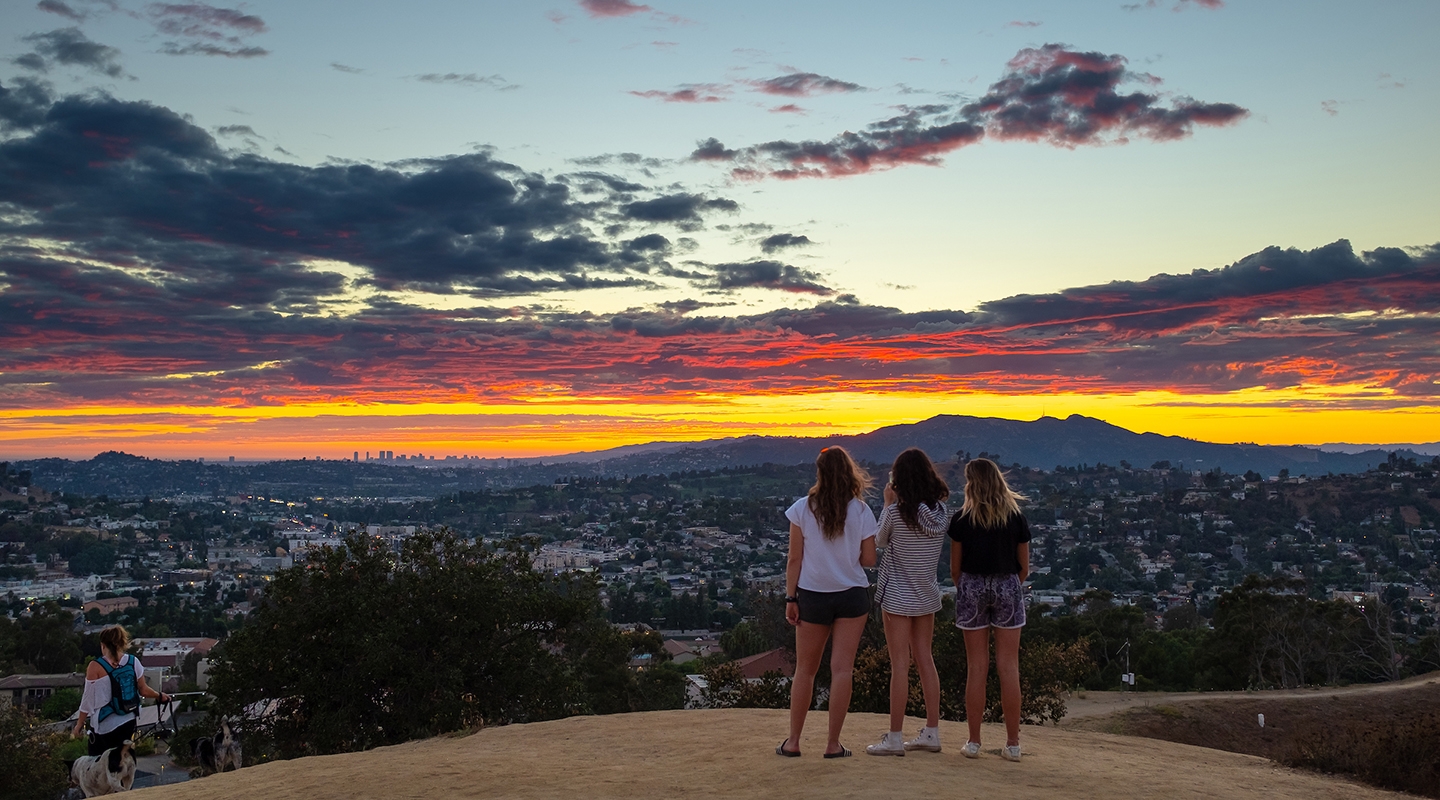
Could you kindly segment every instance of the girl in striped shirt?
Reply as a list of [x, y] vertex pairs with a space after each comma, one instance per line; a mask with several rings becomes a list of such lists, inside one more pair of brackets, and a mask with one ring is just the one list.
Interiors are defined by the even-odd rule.
[[[941, 751], [938, 733], [939, 703], [939, 680], [932, 654], [934, 615], [942, 606], [936, 571], [949, 519], [945, 503], [950, 491], [926, 454], [918, 448], [910, 448], [898, 455], [884, 491], [885, 507], [878, 522], [877, 546], [886, 548], [879, 570], [876, 599], [882, 610], [891, 666], [890, 705], [890, 731], [866, 749], [869, 754], [903, 756], [907, 750]], [[927, 716], [926, 725], [915, 739], [904, 742], [902, 730], [909, 693], [909, 669], [912, 657], [920, 676]]]

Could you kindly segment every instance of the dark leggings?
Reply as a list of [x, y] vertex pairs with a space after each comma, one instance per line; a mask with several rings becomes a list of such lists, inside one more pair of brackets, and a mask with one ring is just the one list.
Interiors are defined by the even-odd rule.
[[134, 719], [123, 724], [117, 728], [105, 734], [97, 734], [92, 730], [88, 739], [88, 756], [100, 756], [109, 748], [118, 746], [132, 737], [136, 730], [138, 724]]

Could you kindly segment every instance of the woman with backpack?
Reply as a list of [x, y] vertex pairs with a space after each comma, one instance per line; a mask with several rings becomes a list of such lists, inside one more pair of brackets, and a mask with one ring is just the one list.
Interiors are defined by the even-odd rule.
[[[945, 501], [950, 491], [925, 452], [911, 447], [896, 457], [884, 493], [885, 506], [880, 516], [876, 541], [885, 551], [881, 559], [875, 601], [881, 608], [891, 667], [889, 732], [865, 750], [872, 755], [904, 756], [907, 750], [941, 751], [938, 729], [940, 696], [939, 679], [932, 653], [935, 614], [943, 605], [936, 573], [949, 519]], [[921, 681], [927, 720], [919, 735], [906, 742], [902, 730], [909, 694], [909, 673], [912, 657]]]
[[961, 753], [971, 759], [980, 755], [981, 722], [985, 711], [990, 639], [993, 628], [997, 667], [1007, 739], [1000, 756], [1011, 761], [1020, 761], [1019, 733], [1021, 700], [1018, 658], [1021, 631], [1026, 622], [1023, 585], [1028, 575], [1030, 530], [1017, 502], [1025, 499], [1010, 488], [997, 464], [981, 457], [965, 464], [964, 504], [949, 526], [952, 576], [956, 587], [956, 626], [962, 629], [968, 667], [965, 706], [970, 738]]
[[786, 577], [786, 620], [796, 627], [796, 666], [791, 688], [789, 736], [775, 749], [779, 756], [798, 757], [800, 737], [813, 697], [814, 683], [827, 641], [831, 641], [828, 742], [823, 758], [844, 758], [853, 753], [838, 742], [851, 697], [854, 660], [869, 611], [869, 580], [863, 568], [875, 565], [876, 517], [862, 498], [870, 483], [869, 477], [841, 447], [826, 447], [816, 459], [816, 484], [786, 511], [790, 529]]
[[144, 669], [137, 657], [126, 653], [130, 640], [128, 632], [120, 625], [104, 628], [100, 635], [102, 657], [89, 663], [78, 718], [71, 735], [79, 738], [89, 721], [92, 729], [88, 744], [88, 755], [97, 756], [131, 738], [136, 730], [141, 697], [169, 702], [169, 695], [149, 688], [144, 676]]

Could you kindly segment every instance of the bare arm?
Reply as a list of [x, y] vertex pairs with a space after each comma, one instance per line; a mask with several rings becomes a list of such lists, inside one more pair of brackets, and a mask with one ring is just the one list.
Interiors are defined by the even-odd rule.
[[[789, 548], [787, 556], [786, 577], [786, 597], [795, 597], [798, 591], [798, 580], [800, 575], [804, 545], [803, 534], [799, 526], [792, 523], [790, 527]], [[799, 623], [799, 613], [798, 604], [787, 601], [785, 611], [787, 621], [794, 626]]]
[[1030, 549], [1028, 541], [1017, 544], [1017, 560], [1020, 566], [1019, 579], [1022, 583], [1027, 580], [1030, 569], [1029, 559]]
[[960, 543], [952, 540], [950, 554], [950, 567], [952, 581], [957, 587], [960, 581], [961, 569], [961, 553], [962, 549]]
[[869, 537], [862, 540], [859, 562], [862, 567], [869, 568], [873, 568], [877, 562], [876, 537]]

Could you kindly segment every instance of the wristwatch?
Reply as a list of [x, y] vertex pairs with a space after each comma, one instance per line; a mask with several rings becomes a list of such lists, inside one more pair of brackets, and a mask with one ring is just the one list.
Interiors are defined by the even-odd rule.
[[787, 604], [792, 603], [798, 603], [798, 596], [787, 595], [785, 597], [785, 601]]

